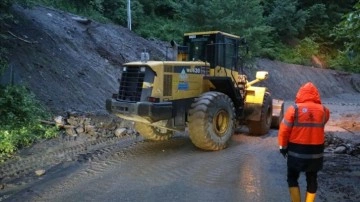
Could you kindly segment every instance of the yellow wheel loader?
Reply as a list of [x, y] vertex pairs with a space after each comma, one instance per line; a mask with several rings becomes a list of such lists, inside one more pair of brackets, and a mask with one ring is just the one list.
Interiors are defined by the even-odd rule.
[[185, 33], [182, 46], [172, 43], [176, 53], [173, 61], [149, 61], [148, 53], [142, 53], [141, 61], [127, 63], [123, 65], [119, 81], [120, 85], [117, 93], [110, 99], [106, 99], [106, 109], [121, 118], [135, 122], [135, 128], [144, 138], [154, 140], [167, 140], [177, 131], [181, 132], [188, 128], [189, 137], [196, 147], [206, 150], [220, 150], [226, 147], [235, 129], [239, 124], [248, 126], [250, 135], [265, 135], [271, 127], [278, 127], [283, 115], [283, 100], [273, 100], [266, 87], [257, 87], [253, 85], [268, 78], [268, 72], [258, 70], [255, 80], [249, 82], [238, 66], [240, 49], [245, 41], [238, 36], [218, 31], [210, 31], [208, 32]]

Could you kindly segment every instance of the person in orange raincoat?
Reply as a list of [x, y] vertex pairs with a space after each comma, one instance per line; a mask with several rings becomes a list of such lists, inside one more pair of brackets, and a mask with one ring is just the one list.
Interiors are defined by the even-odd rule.
[[298, 179], [301, 172], [305, 172], [307, 185], [306, 202], [314, 201], [317, 188], [317, 172], [323, 168], [324, 134], [324, 129], [325, 125], [329, 119], [330, 114], [329, 109], [322, 105], [319, 92], [315, 85], [311, 81], [301, 86], [296, 95], [295, 104], [289, 106], [285, 113], [279, 128], [278, 141], [280, 152], [287, 160], [287, 178], [291, 199], [294, 202], [300, 202], [301, 200]]

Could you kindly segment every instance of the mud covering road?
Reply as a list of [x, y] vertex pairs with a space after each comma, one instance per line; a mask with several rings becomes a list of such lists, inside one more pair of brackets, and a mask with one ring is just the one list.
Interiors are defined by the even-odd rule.
[[[0, 201], [251, 201], [268, 202], [289, 201], [286, 179], [286, 162], [279, 153], [277, 147], [277, 130], [271, 130], [267, 135], [259, 137], [248, 136], [245, 126], [241, 133], [234, 135], [228, 148], [218, 152], [208, 152], [200, 150], [193, 146], [186, 134], [177, 134], [175, 138], [162, 142], [145, 141], [134, 133], [123, 137], [89, 141], [79, 138], [75, 140], [66, 138], [44, 142], [29, 150], [13, 162], [0, 167], [0, 171], [2, 175], [2, 190], [0, 190]], [[360, 197], [360, 149], [360, 131], [360, 94], [348, 94], [324, 100], [324, 104], [331, 109], [331, 118], [326, 128], [327, 142], [324, 168], [319, 174], [319, 185], [317, 201], [329, 202], [338, 201], [357, 201]], [[299, 180], [304, 195], [306, 184], [303, 174]], [[354, 148], [351, 152], [339, 152], [342, 145]], [[45, 175], [36, 176], [34, 172], [38, 169], [45, 169]], [[52, 144], [51, 152], [46, 152]], [[65, 144], [59, 144], [59, 143], [69, 141]], [[292, 103], [288, 100], [287, 106]]]

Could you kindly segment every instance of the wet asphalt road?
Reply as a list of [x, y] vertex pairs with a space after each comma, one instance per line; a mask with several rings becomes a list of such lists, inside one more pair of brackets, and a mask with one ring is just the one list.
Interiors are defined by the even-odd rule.
[[[277, 130], [271, 130], [269, 134], [261, 137], [252, 137], [245, 134], [234, 135], [228, 149], [216, 152], [210, 152], [202, 151], [194, 147], [187, 136], [179, 136], [169, 141], [161, 142], [154, 142], [146, 141], [135, 144], [95, 161], [86, 161], [59, 165], [55, 171], [51, 171], [38, 182], [6, 199], [6, 201], [144, 201], [250, 201], [269, 202], [290, 201], [286, 181], [286, 162], [278, 152], [276, 143]], [[302, 179], [299, 184], [304, 184]]]
[[[269, 134], [259, 137], [249, 136], [245, 133], [234, 135], [228, 148], [224, 150], [215, 152], [208, 152], [197, 149], [186, 135], [180, 134], [168, 141], [157, 142], [145, 141], [138, 137], [127, 137], [121, 140], [115, 138], [107, 141], [95, 141], [91, 150], [87, 150], [89, 144], [85, 147], [72, 147], [62, 152], [41, 155], [9, 165], [7, 171], [17, 172], [26, 167], [30, 174], [26, 177], [14, 182], [5, 184], [5, 188], [0, 191], [0, 201], [102, 201], [233, 201], [256, 202], [281, 202], [290, 201], [286, 180], [286, 160], [278, 153], [277, 138], [277, 130], [270, 130]], [[316, 202], [335, 202], [339, 201], [350, 202], [359, 201], [360, 193], [360, 161], [358, 157], [344, 154], [340, 155], [331, 153], [325, 153], [324, 171], [319, 172], [319, 185]], [[347, 117], [351, 114], [359, 111], [360, 104], [349, 104], [331, 100], [327, 104], [332, 110], [331, 117], [333, 124], [343, 116]], [[60, 157], [60, 164], [46, 169], [46, 174], [40, 177], [34, 176], [34, 168], [46, 166], [45, 161], [50, 161], [55, 157]], [[358, 131], [350, 132], [340, 128], [328, 128], [332, 133], [342, 137], [350, 136], [355, 142], [360, 140]], [[306, 188], [305, 177], [302, 173], [299, 181], [303, 197]], [[44, 165], [36, 165], [37, 161]], [[33, 165], [27, 166], [28, 162]]]

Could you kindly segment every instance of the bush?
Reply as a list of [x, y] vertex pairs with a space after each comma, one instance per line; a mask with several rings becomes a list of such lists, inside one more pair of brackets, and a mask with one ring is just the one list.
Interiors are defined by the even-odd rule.
[[18, 149], [29, 145], [38, 139], [55, 137], [57, 134], [57, 128], [53, 127], [45, 126], [40, 123], [40, 120], [46, 119], [50, 116], [40, 105], [35, 99], [33, 94], [32, 94], [23, 86], [1, 86], [0, 91], [0, 161], [3, 161], [16, 151]]
[[135, 32], [143, 37], [148, 38], [156, 38], [161, 40], [171, 42], [169, 41], [174, 40], [178, 43], [182, 45], [182, 37], [185, 31], [185, 30], [184, 26], [181, 26], [181, 22], [168, 19], [164, 19], [160, 18], [156, 19], [152, 19], [149, 17], [144, 19], [140, 22], [140, 26], [134, 29]]
[[319, 55], [319, 45], [314, 41], [310, 38], [306, 38], [302, 40], [301, 40], [298, 45], [293, 48], [294, 47], [287, 47], [283, 45], [278, 45], [277, 50], [278, 48], [278, 54], [276, 58], [277, 59], [281, 61], [288, 63], [306, 65], [311, 65], [311, 60], [312, 56], [316, 56]]
[[353, 52], [347, 50], [345, 51], [338, 51], [337, 56], [332, 59], [331, 59], [329, 63], [331, 68], [343, 71], [358, 73], [360, 73], [360, 66], [359, 68], [360, 60], [360, 56]]

